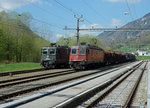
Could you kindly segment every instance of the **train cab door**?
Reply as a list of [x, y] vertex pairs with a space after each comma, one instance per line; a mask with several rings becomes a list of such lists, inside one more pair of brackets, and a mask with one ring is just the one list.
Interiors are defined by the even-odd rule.
[[86, 52], [86, 56], [88, 62], [89, 59], [89, 53], [90, 55], [89, 50], [87, 47]]

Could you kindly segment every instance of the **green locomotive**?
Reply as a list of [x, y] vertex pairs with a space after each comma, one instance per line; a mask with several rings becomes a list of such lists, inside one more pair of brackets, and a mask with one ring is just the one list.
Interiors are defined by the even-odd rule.
[[43, 47], [41, 53], [42, 51], [41, 58], [41, 65], [46, 68], [54, 68], [64, 66], [68, 66], [69, 60], [70, 48], [69, 48], [66, 46], [58, 46], [55, 44], [51, 44], [51, 46], [45, 47]]

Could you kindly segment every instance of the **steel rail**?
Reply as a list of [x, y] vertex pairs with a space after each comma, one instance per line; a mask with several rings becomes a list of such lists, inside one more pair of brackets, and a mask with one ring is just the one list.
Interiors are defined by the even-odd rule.
[[[114, 69], [104, 73], [100, 73], [94, 76], [91, 76], [85, 79], [80, 80], [66, 85], [56, 88], [54, 88], [54, 89], [43, 92], [41, 92], [32, 96], [27, 97], [20, 100], [18, 100], [8, 103], [0, 105], [0, 107], [9, 108], [15, 107], [19, 105], [24, 104], [26, 103], [42, 97], [56, 92], [60, 91], [73, 86], [80, 84], [85, 82], [96, 78], [107, 74], [109, 73], [116, 72], [114, 71], [118, 70], [122, 68], [116, 68], [118, 69]], [[127, 68], [127, 70], [131, 70], [131, 69], [139, 64], [138, 62], [138, 64], [136, 63], [133, 67]]]
[[5, 72], [0, 72], [0, 77], [6, 76], [10, 76], [18, 74], [21, 74], [33, 72], [37, 72], [42, 71], [47, 69], [41, 68], [43, 69], [38, 69], [24, 70], [15, 71]]
[[[97, 105], [98, 102], [102, 100], [113, 90], [120, 84], [122, 83], [120, 82], [122, 82], [130, 75], [137, 69], [135, 68], [127, 75], [114, 85], [106, 91], [100, 96], [88, 105], [85, 107], [90, 108], [91, 108], [96, 105]], [[140, 65], [137, 67], [138, 68]]]
[[123, 108], [129, 108], [135, 94], [137, 89], [142, 77], [145, 70], [148, 62], [146, 62], [146, 63], [143, 70], [142, 71], [135, 84], [127, 99], [124, 105], [123, 104]]
[[[104, 71], [106, 71], [108, 69], [105, 69], [95, 72], [83, 75], [72, 78], [67, 79], [60, 81], [51, 83], [45, 84], [44, 85], [35, 87], [22, 90], [10, 93], [0, 96], [0, 99], [4, 100], [10, 98], [23, 94], [35, 91], [36, 90], [42, 89], [45, 88], [56, 85], [64, 83], [70, 81], [74, 80], [88, 76], [98, 73]], [[122, 68], [120, 67], [118, 68], [113, 70], [113, 72], [116, 70], [118, 70]], [[107, 74], [110, 73], [109, 71]], [[108, 71], [109, 70], [110, 70], [109, 68]]]
[[139, 67], [143, 64], [141, 64], [139, 65], [132, 70], [132, 71], [125, 76], [118, 82], [106, 91], [96, 99], [88, 105], [87, 104], [87, 108], [91, 108], [96, 105], [97, 105], [97, 103], [104, 99], [107, 95], [119, 85], [129, 76]]
[[39, 77], [47, 75], [53, 75], [58, 74], [64, 72], [73, 71], [71, 70], [66, 70], [57, 72], [47, 73], [45, 75], [43, 71], [43, 74], [39, 75], [36, 75], [24, 77], [17, 78], [5, 80], [0, 81], [0, 85], [2, 83], [6, 83], [14, 81], [22, 80], [26, 79]]
[[[109, 86], [115, 81], [119, 78], [123, 76], [123, 75], [127, 73], [127, 71], [130, 71], [130, 69], [126, 71], [121, 73], [122, 74], [116, 75], [118, 76], [113, 77], [109, 80], [105, 82], [104, 83], [92, 88], [89, 90], [85, 91], [85, 92], [78, 95], [74, 97], [73, 98], [66, 101], [62, 103], [61, 103], [55, 107], [67, 108], [65, 107], [71, 107], [69, 106], [75, 107], [81, 103], [86, 99], [90, 98], [92, 96], [96, 93], [104, 89]], [[104, 98], [104, 96], [108, 94], [109, 91], [106, 92], [101, 96], [91, 103], [91, 104], [85, 107], [90, 108], [91, 108], [96, 105], [99, 100], [103, 98]], [[141, 63], [135, 66], [134, 67], [131, 71], [133, 71], [137, 68], [135, 67], [139, 67], [141, 64]], [[122, 80], [127, 77], [126, 75]], [[112, 89], [114, 88], [110, 89], [110, 92]]]
[[[72, 70], [67, 70], [69, 71], [65, 71], [53, 73], [45, 74], [33, 76], [20, 78], [9, 80], [4, 81], [7, 82], [9, 81], [11, 83], [8, 83], [0, 84], [0, 89], [5, 87], [12, 86], [16, 85], [30, 82], [44, 79], [55, 77], [69, 74], [74, 73], [76, 73]], [[20, 80], [22, 81], [17, 81]], [[14, 81], [16, 82], [13, 82]]]
[[[12, 79], [4, 80], [0, 81], [0, 86], [1, 86], [2, 82], [4, 85], [4, 83], [8, 83], [11, 82], [12, 84], [13, 81], [17, 81], [31, 78], [42, 77], [43, 76], [56, 74], [64, 72], [66, 72], [71, 71], [69, 72], [74, 71], [72, 69], [70, 70], [66, 70], [58, 72], [48, 73], [46, 74], [36, 75], [25, 77], [16, 78]], [[121, 66], [126, 64], [119, 64]], [[116, 66], [112, 68], [118, 67]], [[75, 72], [79, 72], [81, 71], [77, 71]], [[6, 85], [2, 86], [3, 87]], [[9, 86], [9, 85], [8, 84], [8, 86]], [[1, 88], [1, 87], [0, 87], [0, 88]]]

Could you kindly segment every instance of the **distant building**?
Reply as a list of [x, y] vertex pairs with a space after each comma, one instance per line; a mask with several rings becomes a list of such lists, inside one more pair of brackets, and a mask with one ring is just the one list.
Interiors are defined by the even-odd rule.
[[150, 56], [150, 52], [149, 52], [145, 50], [137, 50], [137, 54], [140, 56]]

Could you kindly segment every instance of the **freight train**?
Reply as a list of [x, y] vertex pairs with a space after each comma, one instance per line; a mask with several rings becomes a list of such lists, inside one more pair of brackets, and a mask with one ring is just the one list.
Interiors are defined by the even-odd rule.
[[51, 46], [47, 47], [43, 47], [41, 53], [42, 51], [41, 58], [41, 65], [46, 68], [54, 68], [63, 66], [64, 67], [68, 66], [69, 60], [70, 48], [69, 48], [66, 46], [59, 46], [59, 45], [57, 46], [56, 44], [52, 43]]
[[91, 67], [99, 65], [104, 65], [115, 64], [124, 62], [131, 61], [135, 60], [135, 55], [128, 53], [122, 53], [118, 51], [108, 50], [104, 50], [95, 46], [89, 45], [85, 45], [87, 44], [83, 43], [79, 46], [73, 46], [70, 48], [69, 48], [66, 46], [58, 46], [55, 44], [53, 44], [49, 47], [44, 47], [42, 48], [41, 65], [45, 67], [46, 68], [54, 68], [62, 66], [69, 66], [74, 69], [86, 69], [87, 67]]
[[87, 67], [98, 65], [106, 65], [120, 63], [124, 62], [129, 61], [135, 60], [135, 56], [131, 54], [127, 53], [122, 53], [118, 51], [108, 50], [104, 50], [95, 46], [88, 45], [84, 44], [83, 44], [79, 46], [73, 46], [72, 45], [70, 54], [69, 59], [69, 64], [71, 68], [76, 69], [85, 69]]

